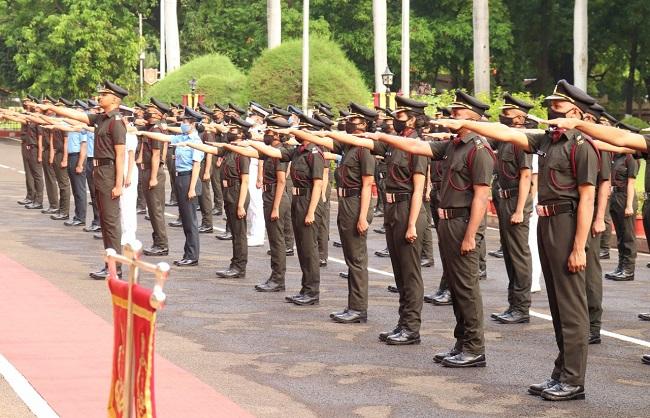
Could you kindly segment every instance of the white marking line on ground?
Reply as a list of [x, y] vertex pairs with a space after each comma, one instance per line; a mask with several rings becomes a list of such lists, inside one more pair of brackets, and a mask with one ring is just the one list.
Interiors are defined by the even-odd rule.
[[0, 373], [29, 409], [39, 418], [58, 418], [59, 416], [26, 379], [1, 353], [0, 355]]
[[[603, 330], [600, 331], [602, 335], [617, 339], [623, 341], [628, 342], [646, 347], [650, 347], [650, 342]], [[392, 273], [369, 267], [367, 271], [389, 277], [395, 277]], [[535, 312], [536, 311], [530, 311], [530, 315], [543, 319], [551, 321], [552, 320], [551, 316]], [[328, 260], [344, 265], [346, 264], [344, 261], [333, 257], [328, 257]], [[179, 216], [166, 212], [164, 214], [169, 217], [177, 218]], [[225, 229], [214, 227], [214, 229], [221, 232], [225, 232]], [[499, 230], [493, 227], [488, 227], [486, 228], [497, 232]], [[637, 255], [648, 257], [650, 254], [638, 253]], [[0, 167], [11, 169], [10, 167], [0, 164]], [[617, 251], [616, 249], [612, 248], [611, 251]], [[336, 203], [338, 202], [332, 201], [330, 203]]]

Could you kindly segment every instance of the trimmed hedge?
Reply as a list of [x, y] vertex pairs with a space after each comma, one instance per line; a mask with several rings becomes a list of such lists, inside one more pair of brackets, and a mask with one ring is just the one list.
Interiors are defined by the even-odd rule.
[[166, 76], [163, 80], [150, 87], [146, 93], [147, 97], [153, 96], [164, 101], [180, 103], [184, 94], [188, 94], [190, 90], [188, 82], [194, 77], [197, 81], [197, 93], [206, 95], [205, 102], [210, 105], [216, 102], [225, 104], [230, 101], [240, 104], [246, 103], [246, 77], [226, 56], [218, 54], [210, 54], [191, 60]]
[[[318, 101], [327, 102], [337, 109], [346, 108], [350, 101], [365, 103], [371, 98], [370, 92], [364, 82], [360, 72], [355, 66], [345, 55], [337, 43], [331, 41], [312, 37], [310, 41], [310, 69], [309, 92], [309, 106]], [[301, 102], [302, 76], [302, 42], [298, 40], [290, 40], [273, 49], [264, 51], [254, 63], [250, 71], [248, 81], [248, 92], [250, 97], [264, 105], [273, 102], [281, 105], [294, 104], [300, 106]]]

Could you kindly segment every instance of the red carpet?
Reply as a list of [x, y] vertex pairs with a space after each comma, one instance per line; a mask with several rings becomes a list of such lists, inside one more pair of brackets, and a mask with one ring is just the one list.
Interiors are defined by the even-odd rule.
[[[26, 378], [58, 414], [63, 417], [106, 417], [110, 379], [112, 348], [112, 324], [108, 323], [45, 279], [0, 253], [0, 286], [2, 297], [0, 305], [0, 351]], [[155, 362], [155, 374], [157, 413], [158, 417], [250, 417], [251, 415], [188, 372], [157, 355]], [[106, 304], [110, 303], [108, 289], [106, 289]]]

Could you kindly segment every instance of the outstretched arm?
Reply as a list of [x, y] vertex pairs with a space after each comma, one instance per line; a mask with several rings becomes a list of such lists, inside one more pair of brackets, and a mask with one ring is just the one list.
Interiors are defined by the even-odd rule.
[[151, 139], [163, 142], [171, 142], [172, 135], [168, 135], [160, 133], [154, 132], [142, 131], [133, 132], [137, 135], [147, 137]]
[[384, 142], [395, 148], [400, 149], [411, 154], [427, 156], [432, 158], [433, 154], [430, 146], [428, 143], [415, 138], [408, 138], [381, 133], [366, 133], [364, 136]]
[[276, 158], [280, 159], [282, 158], [282, 154], [280, 150], [268, 145], [258, 141], [251, 141], [246, 143], [256, 149], [260, 153], [272, 158]]
[[77, 120], [86, 124], [91, 124], [87, 114], [73, 109], [69, 109], [64, 107], [59, 107], [47, 104], [33, 104], [37, 107], [45, 111], [51, 111], [58, 115]]
[[577, 119], [560, 119], [549, 120], [549, 124], [555, 126], [566, 129], [577, 129], [586, 134], [592, 137], [616, 146], [630, 148], [645, 152], [648, 150], [644, 136], [633, 132], [609, 126], [595, 124]]
[[520, 130], [511, 128], [503, 124], [490, 122], [480, 122], [468, 120], [444, 119], [433, 121], [432, 123], [455, 130], [466, 129], [488, 138], [503, 142], [509, 142], [526, 151], [530, 151], [528, 139], [525, 133]]

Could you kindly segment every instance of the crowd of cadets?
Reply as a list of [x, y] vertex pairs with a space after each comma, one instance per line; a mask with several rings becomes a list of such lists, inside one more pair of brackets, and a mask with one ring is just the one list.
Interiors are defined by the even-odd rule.
[[[216, 238], [233, 242], [231, 263], [215, 273], [219, 278], [245, 278], [249, 246], [261, 245], [256, 223], [265, 227], [270, 246], [270, 276], [254, 287], [259, 292], [285, 291], [286, 258], [296, 251], [302, 274], [300, 291], [284, 301], [301, 306], [319, 304], [320, 268], [327, 264], [331, 186], [338, 201], [337, 226], [348, 271], [341, 274], [349, 283], [347, 307], [329, 315], [334, 322], [349, 324], [368, 321], [368, 264], [367, 237], [373, 217], [384, 220], [374, 231], [386, 235], [386, 249], [375, 254], [390, 258], [396, 283], [387, 290], [400, 294], [396, 327], [379, 335], [379, 340], [389, 345], [419, 344], [423, 302], [452, 306], [456, 319], [455, 345], [433, 358], [445, 367], [481, 367], [486, 365], [483, 308], [479, 280], [486, 277], [484, 236], [489, 195], [498, 213], [501, 249], [489, 253], [504, 260], [508, 279], [506, 311], [491, 314], [490, 319], [505, 324], [528, 323], [532, 291], [538, 291], [540, 270], [544, 275], [559, 354], [549, 379], [529, 387], [529, 393], [551, 400], [583, 399], [588, 344], [601, 344], [602, 274], [600, 259], [609, 258], [609, 234], [614, 223], [619, 257], [618, 267], [604, 277], [616, 281], [634, 280], [636, 255], [635, 220], [637, 201], [634, 185], [640, 158], [648, 158], [650, 138], [616, 120], [583, 91], [561, 79], [548, 99], [548, 130], [537, 129], [538, 119], [528, 114], [533, 106], [506, 93], [497, 124], [487, 122], [488, 105], [459, 90], [451, 107], [437, 109], [433, 118], [425, 114], [426, 103], [398, 96], [395, 109], [368, 108], [354, 102], [335, 116], [330, 105], [318, 102], [308, 114], [293, 106], [250, 104], [246, 110], [235, 105], [199, 105], [197, 110], [156, 100], [130, 108], [120, 104], [128, 91], [107, 80], [94, 101], [26, 97], [23, 113], [0, 109], [0, 119], [20, 122], [27, 195], [19, 203], [29, 210], [38, 210], [69, 227], [82, 227], [115, 250], [135, 238], [136, 213], [145, 214], [152, 227], [152, 245], [143, 251], [148, 257], [169, 255], [168, 226], [182, 228], [186, 238], [183, 257], [173, 263], [179, 267], [198, 266], [200, 251], [199, 234], [213, 232], [213, 216], [225, 215], [227, 230]], [[437, 230], [443, 272], [436, 295], [424, 295], [422, 268], [434, 265], [432, 230]], [[178, 206], [178, 220], [165, 223], [165, 206]], [[86, 225], [86, 185], [91, 194], [92, 222]], [[650, 233], [650, 204], [643, 204], [644, 225]], [[103, 280], [108, 274], [106, 266], [89, 276]], [[167, 171], [170, 175], [170, 201], [166, 202]], [[76, 212], [69, 214], [71, 194]], [[641, 319], [650, 320], [650, 314], [638, 314]], [[646, 173], [646, 201], [650, 186]], [[649, 365], [650, 355], [641, 359]]]

